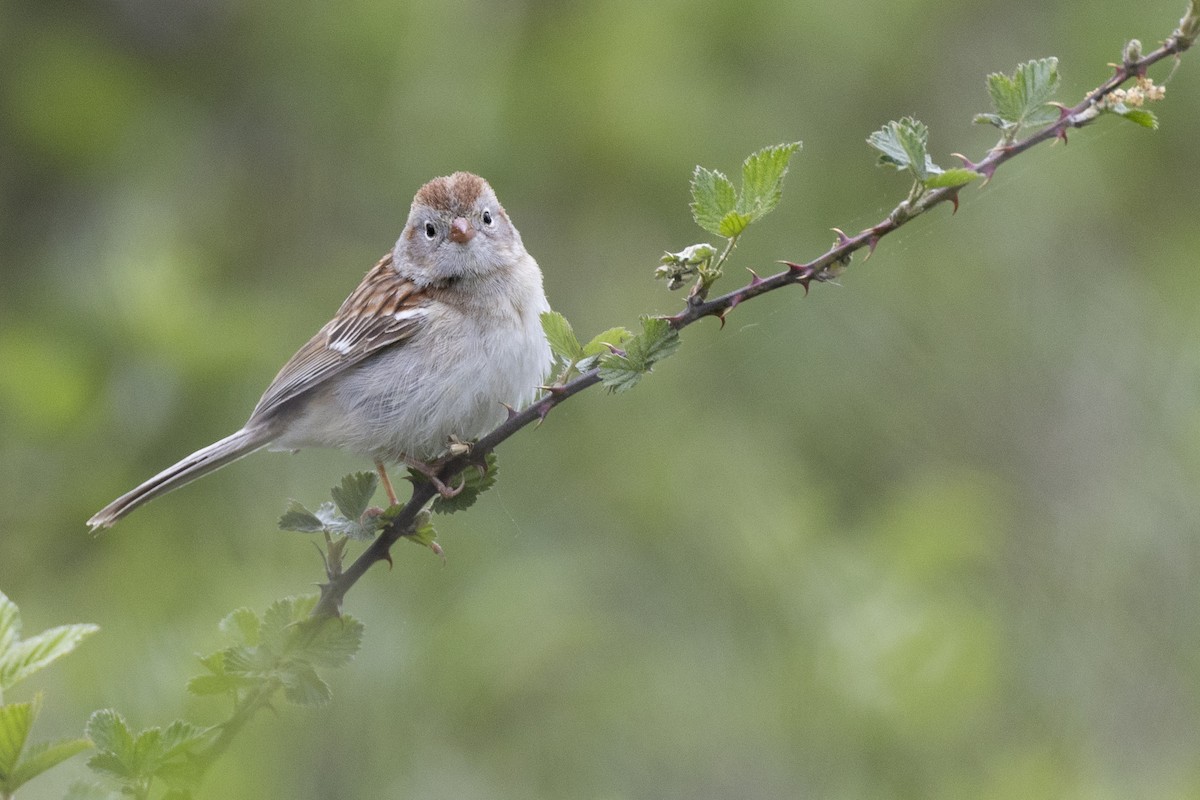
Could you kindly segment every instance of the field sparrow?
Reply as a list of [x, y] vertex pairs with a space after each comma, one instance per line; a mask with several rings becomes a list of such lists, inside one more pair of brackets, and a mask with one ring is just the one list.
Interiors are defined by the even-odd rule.
[[504, 420], [507, 406], [518, 407], [532, 401], [551, 363], [551, 354], [540, 323], [540, 314], [548, 310], [540, 271], [487, 181], [473, 174], [460, 172], [430, 181], [416, 193], [405, 228], [393, 250], [380, 260], [327, 324], [284, 365], [240, 431], [195, 452], [109, 504], [87, 521], [93, 530], [109, 526], [145, 502], [203, 476], [265, 446], [284, 451], [316, 446], [348, 449], [373, 459], [394, 501], [383, 463], [405, 462], [434, 477], [430, 462], [446, 455], [453, 439], [475, 439]]

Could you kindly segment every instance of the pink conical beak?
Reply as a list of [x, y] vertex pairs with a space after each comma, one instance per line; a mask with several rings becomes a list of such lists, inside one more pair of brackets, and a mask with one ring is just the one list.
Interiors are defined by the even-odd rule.
[[455, 217], [451, 224], [449, 235], [450, 240], [460, 244], [466, 244], [475, 236], [476, 232], [467, 219], [463, 217]]

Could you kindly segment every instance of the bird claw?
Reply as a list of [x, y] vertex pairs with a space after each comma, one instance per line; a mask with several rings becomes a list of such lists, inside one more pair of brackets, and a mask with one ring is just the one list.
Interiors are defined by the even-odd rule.
[[404, 462], [410, 467], [430, 481], [441, 496], [445, 499], [452, 499], [462, 492], [466, 484], [465, 478], [457, 487], [448, 486], [437, 474], [445, 462], [438, 461], [431, 464], [405, 457]]

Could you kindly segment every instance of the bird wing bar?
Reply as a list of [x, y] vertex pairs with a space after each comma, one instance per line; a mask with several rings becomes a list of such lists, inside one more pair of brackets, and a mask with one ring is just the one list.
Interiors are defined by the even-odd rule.
[[424, 296], [412, 282], [400, 276], [392, 266], [392, 259], [389, 253], [368, 273], [359, 286], [344, 302], [335, 317], [289, 359], [257, 404], [250, 419], [268, 415], [284, 404], [385, 348], [407, 341], [419, 327], [424, 313]]

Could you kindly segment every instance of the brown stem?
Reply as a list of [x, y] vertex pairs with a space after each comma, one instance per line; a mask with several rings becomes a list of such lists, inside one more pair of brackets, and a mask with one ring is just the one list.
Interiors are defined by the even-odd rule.
[[[677, 331], [709, 315], [724, 319], [738, 304], [776, 289], [799, 284], [808, 289], [811, 284], [827, 281], [849, 262], [853, 253], [865, 247], [872, 253], [880, 239], [936, 205], [949, 201], [956, 203], [961, 187], [945, 187], [924, 193], [913, 203], [898, 207], [877, 224], [851, 237], [839, 232], [837, 244], [806, 264], [787, 263], [787, 269], [766, 278], [755, 278], [745, 286], [709, 300], [687, 303], [681, 312], [666, 319]], [[1194, 37], [1184, 27], [1191, 19], [1190, 12], [1178, 28], [1158, 49], [1136, 60], [1115, 67], [1114, 75], [1072, 108], [1063, 108], [1060, 121], [1010, 145], [994, 147], [980, 163], [967, 165], [989, 179], [1000, 165], [1042, 142], [1066, 137], [1067, 128], [1084, 126], [1096, 118], [1084, 115], [1124, 82], [1144, 74], [1147, 67], [1170, 56], [1178, 56], [1191, 47]], [[414, 533], [417, 515], [437, 492], [432, 483], [423, 481], [415, 486], [411, 498], [399, 514], [349, 567], [321, 586], [321, 596], [312, 616], [337, 615], [347, 592], [375, 562], [390, 561], [390, 548], [400, 537]], [[438, 475], [443, 482], [449, 481], [521, 429], [544, 418], [558, 404], [600, 382], [598, 370], [593, 369], [557, 387], [480, 439], [470, 452], [447, 461]]]

